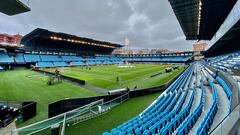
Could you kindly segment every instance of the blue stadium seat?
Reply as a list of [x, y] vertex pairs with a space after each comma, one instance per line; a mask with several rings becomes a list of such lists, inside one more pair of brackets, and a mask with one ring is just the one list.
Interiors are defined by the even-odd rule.
[[0, 52], [0, 63], [13, 63], [14, 62], [13, 57], [11, 57], [6, 53]]
[[65, 67], [69, 66], [67, 63], [63, 62], [53, 62], [53, 65], [57, 67]]
[[60, 56], [52, 55], [40, 55], [40, 57], [43, 63], [44, 62], [58, 62], [62, 61], [62, 57], [61, 59]]
[[55, 67], [52, 62], [38, 62], [36, 66], [38, 68], [46, 68]]
[[28, 54], [24, 54], [25, 62], [41, 62], [41, 60], [39, 56], [40, 55]]
[[25, 63], [25, 61], [23, 53], [17, 53], [15, 58], [15, 62], [18, 63]]

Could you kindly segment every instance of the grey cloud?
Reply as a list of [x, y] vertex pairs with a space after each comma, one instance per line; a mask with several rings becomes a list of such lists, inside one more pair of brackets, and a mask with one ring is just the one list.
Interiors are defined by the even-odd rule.
[[137, 49], [146, 48], [165, 48], [175, 50], [190, 50], [192, 42], [187, 42], [172, 10], [167, 0], [108, 0], [73, 0], [69, 1], [63, 0], [35, 0], [30, 2], [31, 12], [26, 13], [11, 17], [1, 14], [0, 15], [0, 32], [14, 34], [19, 32], [22, 34], [26, 34], [34, 29], [38, 27], [44, 28], [55, 31], [64, 32], [80, 36], [124, 44], [124, 38], [129, 38], [130, 42], [129, 48]]

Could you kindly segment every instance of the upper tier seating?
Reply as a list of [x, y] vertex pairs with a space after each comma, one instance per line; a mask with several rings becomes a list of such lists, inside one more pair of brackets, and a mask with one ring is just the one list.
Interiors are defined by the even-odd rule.
[[40, 55], [26, 54], [24, 56], [26, 62], [40, 62], [41, 60], [39, 56]]
[[214, 57], [207, 58], [206, 60], [208, 63], [209, 64], [214, 67], [218, 69], [226, 72], [230, 72], [233, 69], [238, 69], [240, 65], [240, 51], [236, 51], [236, 52], [226, 54]]
[[0, 63], [13, 63], [14, 61], [12, 57], [8, 57], [10, 56], [6, 53], [4, 53], [0, 52]]

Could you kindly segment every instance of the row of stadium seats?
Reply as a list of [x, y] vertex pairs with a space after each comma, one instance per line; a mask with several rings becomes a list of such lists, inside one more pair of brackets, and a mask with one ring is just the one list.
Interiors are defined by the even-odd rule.
[[13, 63], [14, 61], [12, 57], [11, 57], [6, 53], [0, 52], [0, 63]]
[[0, 55], [0, 63], [19, 63], [36, 62], [72, 62], [89, 61], [110, 61], [119, 62], [121, 61], [120, 58], [112, 56], [107, 57], [103, 57], [87, 58], [83, 58], [79, 56], [66, 56], [48, 55], [43, 55], [29, 54], [17, 53], [16, 52], [15, 57], [11, 57], [6, 53], [1, 52]]
[[36, 67], [39, 68], [44, 68], [57, 67], [61, 67], [76, 66], [86, 66], [101, 65], [107, 65], [118, 64], [121, 62], [115, 61], [102, 61], [104, 62], [100, 61], [90, 61], [82, 62], [84, 61], [80, 61], [78, 62], [68, 62], [70, 63], [64, 62], [37, 62]]
[[[207, 68], [203, 66], [197, 66], [202, 69], [198, 71], [195, 63], [186, 69], [178, 79], [174, 81], [174, 83], [170, 85], [164, 93], [160, 95], [158, 99], [153, 102], [148, 108], [139, 115], [111, 130], [111, 132], [104, 132], [103, 135], [121, 135], [130, 134], [141, 135], [139, 134], [147, 135], [151, 135], [155, 134], [164, 135], [172, 134], [183, 135], [190, 133], [194, 126], [196, 127], [194, 131], [198, 135], [203, 135], [208, 134], [213, 123], [216, 115], [218, 111], [218, 96], [216, 88], [213, 83], [213, 80], [210, 79], [211, 73], [209, 77], [207, 73]], [[210, 101], [209, 107], [206, 113], [203, 114], [203, 110], [205, 103], [206, 105], [204, 82], [203, 83], [202, 73], [208, 82], [206, 82], [210, 87], [211, 92], [207, 93], [212, 95], [206, 100]], [[216, 81], [223, 89], [229, 99], [229, 104], [231, 104], [231, 90], [227, 86], [225, 82], [221, 79], [223, 81]], [[197, 93], [201, 93], [200, 98], [196, 98]], [[194, 123], [198, 123], [196, 126]], [[199, 117], [204, 116], [201, 118]]]
[[201, 83], [201, 96], [200, 101], [198, 105], [194, 111], [190, 115], [182, 124], [178, 129], [177, 132], [178, 135], [184, 135], [189, 133], [189, 132], [193, 127], [193, 126], [199, 118], [201, 115], [203, 110], [204, 98], [204, 88], [202, 80]]
[[231, 108], [232, 96], [232, 92], [228, 86], [227, 85], [225, 81], [214, 73], [206, 67], [205, 66], [205, 70], [209, 72], [208, 73], [213, 77], [217, 79], [216, 80], [222, 87], [230, 103], [229, 106], [229, 114], [231, 112]]
[[0, 128], [3, 127], [4, 127], [13, 121], [14, 118], [18, 116], [18, 112], [19, 113], [17, 108], [9, 107], [4, 105], [0, 105]]
[[[137, 62], [185, 62], [189, 60], [193, 56], [184, 56], [164, 57], [148, 57], [142, 58], [144, 57], [134, 58], [130, 57], [126, 58], [121, 58], [113, 56], [98, 56], [94, 58], [92, 57], [88, 58], [84, 58], [79, 56], [67, 56], [49, 55], [45, 55], [29, 54], [17, 53], [12, 56], [14, 57], [10, 57], [7, 53], [0, 53], [0, 63], [19, 63], [17, 64], [25, 63], [48, 62], [85, 62], [87, 61], [90, 65], [99, 64], [118, 64], [122, 62], [122, 61]], [[79, 63], [76, 64], [79, 65]]]
[[43, 55], [27, 54], [19, 53], [15, 54], [15, 57], [11, 57], [6, 53], [0, 53], [0, 63], [6, 64], [15, 63], [21, 64], [22, 63], [37, 63], [36, 66], [37, 67], [41, 68], [50, 67], [57, 67], [76, 66], [97, 65], [105, 65], [118, 64], [122, 63], [120, 59], [120, 58], [112, 56], [107, 57], [107, 56], [92, 58], [84, 58], [77, 56], [66, 56], [48, 55]]
[[127, 61], [132, 62], [130, 61], [137, 62], [142, 62], [140, 61], [145, 62], [186, 62], [192, 58], [192, 56], [175, 56], [169, 57], [170, 56], [166, 57], [128, 57], [122, 58], [123, 61]]
[[197, 130], [197, 135], [207, 135], [213, 122], [214, 118], [216, 115], [218, 108], [218, 97], [215, 86], [213, 85], [213, 81], [206, 76], [207, 80], [208, 80], [208, 84], [210, 85], [212, 92], [213, 102], [210, 109], [207, 113], [207, 115], [205, 115], [204, 119], [200, 125], [200, 126]]
[[240, 51], [235, 51], [237, 52], [222, 55], [214, 57], [207, 58], [206, 60], [208, 63], [210, 65], [220, 70], [227, 72], [231, 72], [232, 69], [238, 69], [240, 65]]

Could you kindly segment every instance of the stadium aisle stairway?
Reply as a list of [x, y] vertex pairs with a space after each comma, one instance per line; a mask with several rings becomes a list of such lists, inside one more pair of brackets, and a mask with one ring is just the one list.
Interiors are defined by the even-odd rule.
[[[217, 82], [212, 85], [214, 85], [216, 89], [216, 93], [218, 96], [218, 109], [215, 119], [214, 118], [213, 123], [209, 131], [210, 131], [215, 128], [218, 124], [219, 123], [221, 122], [224, 117], [225, 117], [230, 113], [231, 109], [230, 106], [231, 108], [231, 98], [232, 98], [231, 94], [229, 95], [228, 95], [226, 90], [224, 90], [225, 88], [223, 86], [225, 86], [227, 87], [227, 85], [224, 85], [222, 86], [221, 83], [219, 83], [216, 79], [215, 80], [213, 76], [216, 76], [214, 75], [210, 75], [213, 74], [209, 69], [205, 67], [206, 74], [208, 75], [209, 79], [210, 79], [215, 82]], [[231, 93], [231, 90], [228, 88], [229, 91], [228, 92]], [[225, 83], [223, 80], [222, 81]], [[220, 78], [219, 76], [218, 78]]]
[[[232, 96], [232, 92], [223, 79], [218, 76], [215, 75], [217, 74], [214, 74], [211, 70], [206, 67], [205, 66], [205, 71], [206, 69], [207, 73], [212, 80], [216, 80], [219, 85], [216, 84], [216, 88], [217, 86], [219, 90], [219, 92], [225, 92], [225, 95], [222, 94], [220, 95], [223, 95], [225, 98], [225, 96], [226, 95], [228, 99], [229, 101], [229, 105], [228, 109], [229, 113], [231, 112], [231, 108]], [[223, 100], [226, 101], [228, 100]]]
[[201, 102], [203, 102], [203, 106], [201, 114], [195, 122], [194, 126], [193, 124], [191, 130], [190, 129], [189, 134], [193, 134], [195, 135], [198, 127], [199, 127], [204, 118], [204, 117], [210, 108], [212, 101], [212, 95], [208, 87], [204, 86], [204, 82], [206, 82], [206, 78], [203, 76], [202, 69], [201, 70], [199, 66], [198, 65], [198, 70], [197, 68], [198, 74], [198, 78], [200, 78], [200, 87], [202, 92], [201, 97]]
[[[195, 90], [195, 99], [193, 103], [192, 107], [190, 111], [190, 114], [186, 119], [180, 126], [176, 131], [175, 134], [180, 135], [188, 134], [195, 125], [200, 117], [201, 116], [204, 104], [204, 89], [202, 80], [199, 74], [199, 71], [197, 66], [196, 69], [196, 73], [195, 71], [196, 79], [196, 86], [197, 86]], [[200, 86], [199, 88], [197, 87]]]
[[211, 89], [212, 94], [212, 98], [213, 102], [212, 102], [210, 110], [206, 113], [208, 114], [204, 116], [204, 118], [199, 127], [196, 134], [199, 135], [203, 135], [204, 133], [204, 135], [208, 134], [209, 131], [218, 110], [218, 97], [217, 92], [212, 80], [210, 79], [209, 78], [207, 74], [206, 75], [206, 71], [203, 70], [204, 75], [207, 79], [207, 81]]

